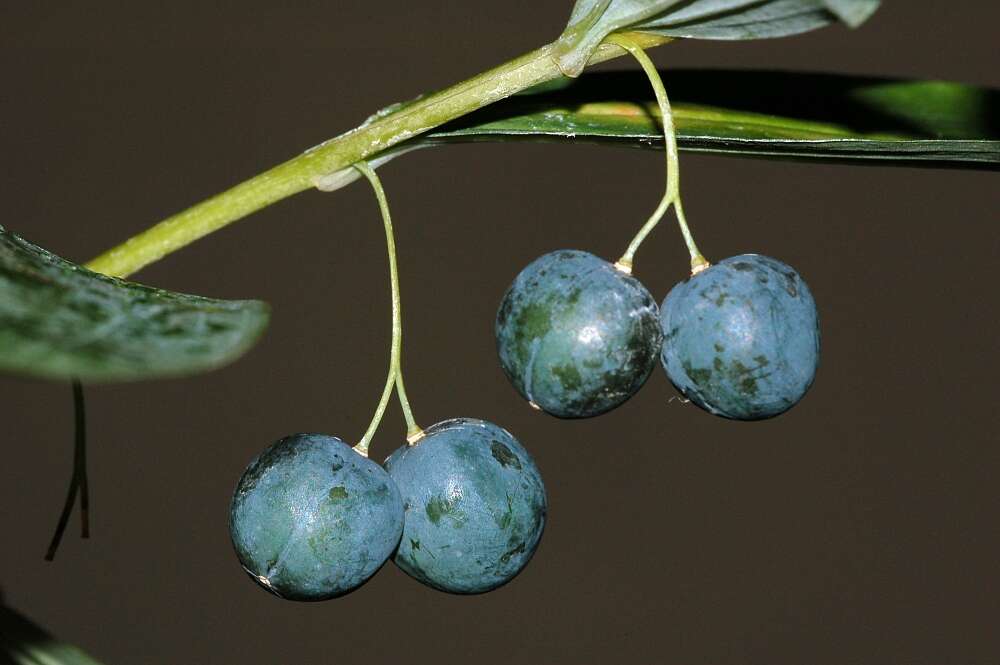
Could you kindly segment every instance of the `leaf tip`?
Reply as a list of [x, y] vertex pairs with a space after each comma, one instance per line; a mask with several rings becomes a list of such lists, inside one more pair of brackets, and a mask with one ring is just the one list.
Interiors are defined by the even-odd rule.
[[857, 28], [869, 19], [880, 8], [881, 0], [824, 0], [825, 7], [839, 19], [851, 28]]

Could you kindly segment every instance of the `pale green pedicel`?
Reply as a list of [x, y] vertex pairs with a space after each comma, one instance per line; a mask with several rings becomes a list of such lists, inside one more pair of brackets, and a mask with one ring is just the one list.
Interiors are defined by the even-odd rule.
[[380, 180], [368, 164], [361, 162], [354, 167], [366, 177], [372, 186], [379, 204], [385, 230], [390, 277], [392, 309], [392, 335], [388, 375], [384, 389], [372, 420], [363, 437], [355, 448], [361, 454], [367, 457], [370, 443], [384, 415], [394, 384], [407, 425], [407, 439], [418, 439], [423, 432], [415, 421], [405, 389], [401, 365], [402, 325], [401, 312], [401, 302], [394, 235], [388, 202]]
[[705, 269], [709, 264], [697, 247], [688, 226], [683, 210], [679, 189], [679, 163], [676, 136], [671, 107], [664, 86], [655, 66], [638, 44], [628, 37], [614, 35], [608, 38], [609, 42], [619, 45], [635, 57], [647, 75], [652, 86], [660, 109], [663, 128], [667, 169], [665, 194], [657, 208], [632, 241], [625, 253], [616, 263], [616, 267], [625, 272], [631, 273], [633, 266], [635, 253], [648, 235], [657, 225], [669, 208], [673, 204], [681, 232], [689, 251], [692, 273]]

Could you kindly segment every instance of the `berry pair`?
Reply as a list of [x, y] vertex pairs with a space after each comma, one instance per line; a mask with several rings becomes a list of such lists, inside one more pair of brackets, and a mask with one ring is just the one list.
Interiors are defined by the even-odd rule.
[[443, 591], [466, 594], [487, 592], [509, 581], [527, 564], [537, 547], [544, 528], [547, 503], [542, 479], [528, 452], [508, 432], [486, 421], [456, 418], [430, 427], [418, 443], [401, 447], [387, 461], [384, 469], [336, 437], [301, 433], [280, 439], [251, 462], [236, 487], [230, 510], [230, 531], [235, 550], [245, 571], [262, 587], [282, 598], [303, 601], [325, 600], [343, 595], [364, 584], [391, 557], [402, 570], [423, 583]]
[[812, 384], [819, 361], [818, 317], [810, 289], [794, 269], [779, 261], [762, 255], [743, 255], [729, 258], [696, 273], [670, 290], [660, 311], [647, 289], [635, 278], [609, 263], [587, 252], [562, 250], [542, 256], [522, 271], [505, 294], [498, 311], [495, 328], [498, 352], [502, 367], [516, 389], [533, 405], [557, 417], [576, 418], [595, 416], [617, 407], [638, 391], [650, 375], [659, 356], [669, 379], [688, 399], [713, 414], [740, 420], [756, 420], [778, 415], [797, 403]]

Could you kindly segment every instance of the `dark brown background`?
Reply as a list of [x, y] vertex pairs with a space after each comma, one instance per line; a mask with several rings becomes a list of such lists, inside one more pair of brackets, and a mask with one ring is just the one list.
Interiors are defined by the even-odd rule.
[[[499, 297], [513, 276], [534, 257], [558, 247], [577, 247], [615, 258], [661, 195], [661, 155], [599, 147], [519, 145], [457, 146], [408, 156], [382, 170], [397, 222], [406, 313], [406, 369], [417, 414], [424, 424], [459, 415], [488, 418], [513, 431], [537, 457], [550, 494], [550, 523], [536, 559], [510, 586], [481, 597], [452, 597], [424, 588], [388, 564], [362, 591], [337, 601], [312, 605], [284, 603], [260, 591], [245, 578], [231, 550], [225, 522], [230, 491], [249, 458], [281, 434], [321, 430], [352, 439], [362, 432], [382, 385], [389, 324], [382, 230], [370, 190], [360, 184], [332, 195], [307, 193], [237, 224], [140, 273], [142, 282], [215, 296], [263, 298], [274, 305], [274, 322], [261, 346], [231, 368], [198, 378], [90, 390], [94, 538], [83, 542], [71, 531], [55, 564], [41, 561], [70, 472], [71, 400], [65, 384], [0, 379], [5, 442], [0, 479], [0, 582], [9, 603], [109, 663], [495, 662], [872, 663], [996, 662], [998, 602], [997, 304], [998, 204], [996, 173], [796, 164], [689, 155], [683, 158], [685, 202], [702, 247], [710, 257], [762, 251], [796, 265], [813, 287], [823, 318], [824, 357], [816, 386], [800, 406], [777, 420], [754, 424], [729, 423], [680, 403], [660, 371], [628, 405], [600, 419], [564, 423], [531, 411], [508, 386], [495, 360], [491, 324]], [[358, 123], [369, 111], [465, 77], [552, 39], [562, 27], [570, 2], [463, 3], [411, 2], [236, 3], [218, 8], [175, 2], [154, 11], [122, 4], [7, 3], [0, 11], [0, 153], [4, 224], [35, 242], [81, 261], [191, 203]], [[1000, 13], [988, 3], [891, 2], [863, 31], [828, 30], [792, 39], [742, 44], [683, 43], [656, 51], [661, 66], [777, 68], [945, 78], [999, 85], [995, 30]], [[644, 247], [637, 273], [659, 298], [685, 273], [683, 245], [668, 225]], [[373, 447], [379, 460], [400, 443], [401, 421], [393, 409]]]

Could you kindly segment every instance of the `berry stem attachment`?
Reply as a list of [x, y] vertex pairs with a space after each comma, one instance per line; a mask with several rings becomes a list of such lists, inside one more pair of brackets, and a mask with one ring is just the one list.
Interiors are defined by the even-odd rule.
[[370, 443], [383, 417], [395, 385], [407, 427], [407, 439], [422, 437], [423, 431], [415, 422], [406, 392], [401, 367], [402, 326], [401, 305], [395, 242], [391, 216], [386, 196], [380, 180], [368, 163], [362, 161], [353, 165], [372, 185], [379, 205], [385, 229], [391, 289], [392, 313], [392, 332], [389, 369], [384, 389], [372, 420], [362, 439], [355, 447], [356, 452], [367, 457]]
[[605, 39], [606, 43], [614, 44], [625, 50], [636, 59], [646, 74], [653, 88], [661, 113], [661, 121], [663, 127], [667, 168], [665, 193], [656, 209], [632, 241], [624, 254], [615, 264], [618, 269], [631, 275], [635, 254], [642, 243], [660, 221], [673, 203], [681, 233], [688, 248], [691, 259], [692, 274], [696, 274], [710, 265], [698, 249], [684, 216], [679, 189], [679, 164], [676, 134], [671, 106], [664, 85], [654, 64], [639, 44], [624, 34], [614, 34]]

